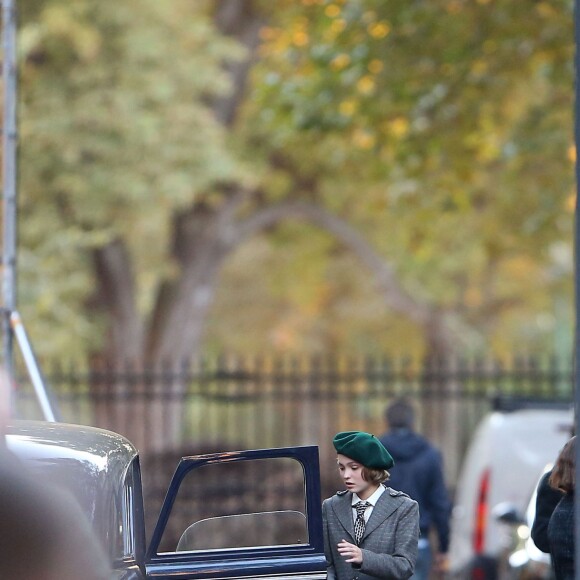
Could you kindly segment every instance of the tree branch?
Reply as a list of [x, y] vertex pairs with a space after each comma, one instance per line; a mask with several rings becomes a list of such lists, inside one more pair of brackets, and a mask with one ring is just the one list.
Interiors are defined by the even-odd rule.
[[278, 204], [265, 207], [244, 220], [238, 223], [236, 234], [230, 241], [233, 246], [237, 245], [256, 233], [285, 219], [296, 218], [305, 219], [321, 227], [332, 234], [348, 248], [355, 253], [364, 265], [373, 273], [379, 289], [388, 305], [394, 310], [410, 318], [421, 325], [432, 324], [433, 308], [424, 302], [420, 302], [410, 295], [399, 283], [392, 267], [385, 259], [374, 250], [367, 240], [343, 219], [318, 205], [306, 202], [285, 201]]
[[259, 32], [263, 24], [263, 20], [254, 6], [252, 0], [219, 0], [215, 15], [215, 21], [218, 28], [223, 34], [236, 38], [241, 45], [247, 49], [247, 58], [227, 62], [223, 65], [229, 74], [232, 82], [232, 90], [230, 95], [216, 100], [214, 104], [214, 111], [217, 119], [224, 125], [229, 127], [233, 124], [240, 104], [243, 98], [249, 71], [255, 59], [255, 53], [260, 41]]

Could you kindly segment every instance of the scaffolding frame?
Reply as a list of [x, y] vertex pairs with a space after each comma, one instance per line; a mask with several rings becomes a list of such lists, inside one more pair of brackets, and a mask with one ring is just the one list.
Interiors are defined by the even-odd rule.
[[[44, 417], [48, 421], [55, 421], [56, 417], [50, 397], [31, 344], [17, 309], [17, 237], [18, 209], [17, 168], [18, 139], [17, 100], [18, 67], [17, 56], [17, 17], [15, 0], [2, 0], [2, 37], [3, 57], [2, 61], [3, 101], [2, 132], [2, 321], [3, 347], [3, 365], [12, 384], [15, 384], [14, 350], [15, 342], [19, 348]], [[15, 408], [13, 389], [9, 389], [11, 400], [11, 409]]]

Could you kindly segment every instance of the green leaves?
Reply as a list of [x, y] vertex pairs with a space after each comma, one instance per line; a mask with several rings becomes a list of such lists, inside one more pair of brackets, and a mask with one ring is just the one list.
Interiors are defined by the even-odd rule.
[[[560, 243], [571, 244], [572, 215], [566, 211], [575, 183], [568, 152], [572, 141], [572, 64], [573, 38], [571, 6], [568, 2], [521, 4], [505, 1], [398, 2], [306, 0], [277, 13], [263, 34], [262, 61], [256, 71], [254, 90], [255, 105], [247, 117], [284, 157], [293, 160], [296, 172], [316, 175], [320, 197], [331, 207], [349, 217], [397, 268], [408, 289], [420, 288], [420, 294], [447, 308], [469, 309], [483, 332], [489, 331], [485, 304], [515, 300], [538, 305], [538, 295], [551, 291], [543, 270], [551, 268], [551, 247]], [[526, 264], [523, 278], [510, 265]]]
[[[204, 12], [188, 2], [161, 3], [141, 0], [104, 4], [90, 0], [23, 3], [20, 42], [22, 64], [20, 97], [21, 149], [21, 245], [31, 253], [30, 267], [24, 262], [21, 285], [27, 288], [26, 305], [42, 304], [48, 285], [38, 283], [38, 276], [51, 280], [50, 293], [67, 297], [70, 278], [62, 277], [63, 271], [76, 271], [90, 278], [89, 249], [121, 235], [135, 249], [140, 277], [159, 269], [164, 260], [172, 213], [209, 189], [216, 181], [241, 178], [240, 166], [229, 151], [224, 130], [213, 118], [207, 99], [228, 90], [229, 82], [221, 68], [222, 58], [233, 58], [239, 52], [234, 44], [219, 37]], [[69, 309], [81, 317], [91, 284], [75, 285], [74, 300]], [[63, 327], [69, 324], [56, 310], [42, 309], [55, 325]], [[61, 264], [49, 259], [55, 245], [60, 248]]]
[[[102, 341], [102, 325], [93, 326], [91, 249], [121, 237], [132, 251], [142, 313], [148, 314], [160, 282], [182, 274], [170, 258], [174, 214], [201, 199], [217, 210], [225, 199], [219, 185], [250, 186], [260, 193], [241, 207], [245, 217], [271, 203], [290, 198], [317, 202], [352, 224], [393, 267], [399, 282], [414, 297], [468, 321], [479, 335], [505, 342], [508, 335], [521, 339], [517, 324], [549, 309], [551, 291], [569, 300], [569, 271], [553, 277], [554, 247], [571, 247], [573, 168], [571, 159], [573, 22], [569, 1], [522, 3], [505, 0], [414, 2], [407, 0], [282, 0], [251, 3], [260, 9], [261, 39], [233, 126], [225, 128], [214, 119], [213, 104], [234, 86], [222, 62], [241, 61], [250, 55], [237, 42], [219, 33], [212, 19], [217, 5], [211, 2], [139, 0], [110, 1], [22, 0], [19, 38], [21, 59], [21, 297], [24, 307], [38, 316], [38, 328], [72, 328], [84, 341], [70, 340], [71, 348], [83, 352]], [[420, 350], [423, 338], [414, 326], [389, 312], [374, 292], [372, 276], [333, 238], [301, 223], [270, 230], [238, 251], [227, 265], [212, 319], [210, 344], [242, 349], [254, 345], [332, 348], [359, 345], [401, 345], [384, 331], [401, 328], [411, 350]], [[45, 353], [60, 353], [66, 339], [41, 342]]]

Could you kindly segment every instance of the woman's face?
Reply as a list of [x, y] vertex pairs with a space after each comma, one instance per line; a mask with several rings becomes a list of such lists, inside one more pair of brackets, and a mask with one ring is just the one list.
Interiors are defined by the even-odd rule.
[[362, 475], [363, 465], [356, 461], [342, 454], [337, 454], [337, 461], [339, 472], [347, 489], [352, 492], [357, 494], [363, 500], [368, 498], [379, 487], [375, 484], [372, 484], [364, 480]]

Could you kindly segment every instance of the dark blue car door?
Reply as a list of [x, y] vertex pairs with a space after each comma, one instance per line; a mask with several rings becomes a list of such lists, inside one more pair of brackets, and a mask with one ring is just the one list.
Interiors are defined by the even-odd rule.
[[147, 579], [243, 579], [262, 578], [321, 580], [327, 576], [323, 544], [319, 463], [317, 446], [298, 447], [217, 453], [182, 458], [173, 477], [145, 558]]

